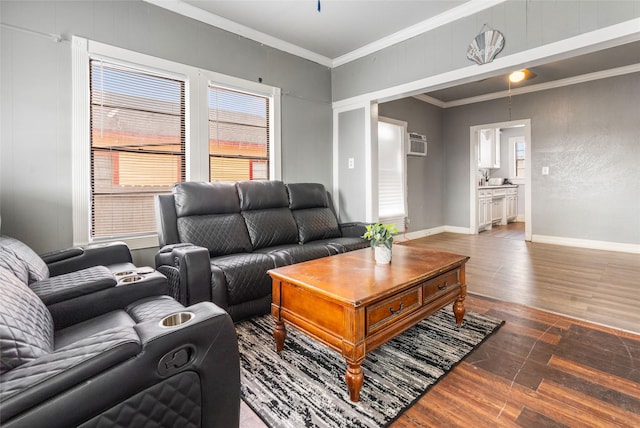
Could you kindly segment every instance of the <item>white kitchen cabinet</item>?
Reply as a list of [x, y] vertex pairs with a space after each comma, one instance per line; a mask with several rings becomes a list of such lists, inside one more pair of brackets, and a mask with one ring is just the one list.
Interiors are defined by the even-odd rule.
[[478, 132], [478, 168], [500, 168], [500, 130], [495, 128], [488, 128], [482, 129]]
[[478, 231], [483, 230], [491, 227], [492, 223], [492, 190], [488, 189], [479, 190], [478, 197]]
[[492, 225], [504, 225], [517, 219], [517, 199], [518, 187], [505, 186], [491, 186], [487, 187], [483, 186], [478, 191], [478, 231], [487, 230], [491, 229]]
[[505, 203], [507, 192], [506, 188], [497, 188], [492, 190], [492, 209], [491, 220], [493, 224], [506, 224], [505, 207]]
[[506, 217], [507, 222], [511, 222], [516, 221], [518, 213], [518, 188], [517, 187], [513, 188], [507, 188], [506, 205]]

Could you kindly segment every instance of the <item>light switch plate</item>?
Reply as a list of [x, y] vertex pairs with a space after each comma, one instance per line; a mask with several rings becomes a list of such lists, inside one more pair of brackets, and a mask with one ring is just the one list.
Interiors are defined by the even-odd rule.
[[543, 168], [542, 166], [542, 175], [548, 175], [549, 173], [549, 168], [548, 166], [544, 166]]
[[349, 158], [348, 161], [348, 167], [349, 169], [353, 169], [354, 167], [354, 158]]

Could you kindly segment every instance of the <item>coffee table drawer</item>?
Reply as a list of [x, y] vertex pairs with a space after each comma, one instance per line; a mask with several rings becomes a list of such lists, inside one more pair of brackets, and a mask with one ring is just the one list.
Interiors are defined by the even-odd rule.
[[367, 330], [368, 334], [376, 331], [384, 327], [389, 323], [400, 317], [403, 317], [419, 309], [421, 305], [421, 291], [420, 287], [416, 287], [399, 295], [393, 296], [387, 299], [372, 305], [366, 308]]
[[428, 281], [423, 284], [424, 302], [428, 302], [449, 291], [453, 288], [457, 288], [459, 285], [459, 270], [456, 269], [440, 275], [439, 276]]

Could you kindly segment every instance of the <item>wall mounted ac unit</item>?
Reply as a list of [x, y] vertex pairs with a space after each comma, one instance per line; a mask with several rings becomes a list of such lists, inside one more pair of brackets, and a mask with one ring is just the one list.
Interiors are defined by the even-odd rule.
[[408, 146], [407, 155], [418, 156], [427, 156], [427, 140], [425, 135], [418, 134], [414, 133], [409, 133], [409, 139]]

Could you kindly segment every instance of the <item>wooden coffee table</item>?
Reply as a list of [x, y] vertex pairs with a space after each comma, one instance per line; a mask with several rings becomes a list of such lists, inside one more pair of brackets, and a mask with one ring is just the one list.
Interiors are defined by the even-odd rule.
[[391, 265], [376, 265], [372, 248], [364, 249], [274, 269], [268, 272], [272, 279], [272, 313], [276, 321], [274, 336], [278, 353], [283, 349], [286, 336], [285, 322], [338, 352], [346, 359], [347, 367], [345, 378], [351, 400], [357, 403], [364, 378], [360, 366], [367, 353], [403, 332], [451, 302], [458, 325], [462, 323], [465, 312], [464, 301], [466, 295], [465, 264], [469, 257], [422, 248], [394, 245]]

